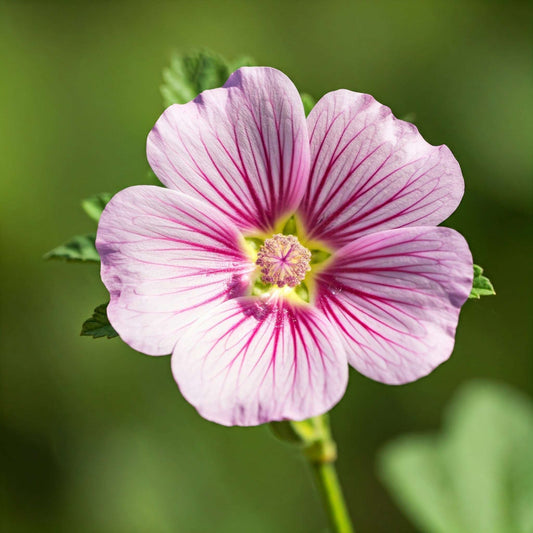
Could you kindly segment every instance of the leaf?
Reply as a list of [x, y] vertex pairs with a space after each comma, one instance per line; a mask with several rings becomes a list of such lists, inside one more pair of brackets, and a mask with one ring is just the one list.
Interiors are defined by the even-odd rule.
[[185, 55], [176, 55], [172, 58], [170, 66], [162, 71], [164, 83], [161, 88], [161, 93], [166, 107], [176, 103], [183, 104], [193, 99], [202, 91], [222, 86], [232, 72], [242, 66], [249, 66], [253, 64], [253, 60], [247, 57], [243, 57], [229, 63], [218, 55], [208, 51], [198, 51]]
[[87, 319], [82, 325], [81, 336], [91, 336], [95, 338], [107, 337], [109, 339], [119, 336], [118, 334], [111, 325], [107, 316], [107, 312], [106, 312], [108, 303], [104, 303], [96, 307], [91, 318]]
[[473, 286], [471, 292], [469, 296], [470, 299], [478, 299], [482, 296], [494, 295], [496, 294], [492, 284], [488, 278], [482, 275], [483, 273], [483, 268], [479, 266], [474, 264], [474, 271]]
[[100, 258], [95, 246], [96, 234], [90, 234], [88, 235], [79, 235], [74, 237], [69, 241], [55, 248], [44, 255], [44, 259], [55, 259], [80, 262], [99, 262]]
[[[176, 103], [183, 104], [193, 99], [202, 91], [223, 86], [231, 74], [240, 67], [255, 65], [253, 58], [244, 56], [232, 61], [227, 61], [217, 54], [205, 50], [183, 55], [176, 55], [172, 58], [170, 66], [163, 70], [163, 83], [161, 90], [165, 107]], [[307, 93], [300, 93], [306, 117], [316, 103], [315, 99]]]
[[383, 449], [378, 457], [381, 477], [391, 493], [399, 507], [406, 513], [421, 531], [430, 532], [434, 531], [443, 532], [467, 533], [458, 520], [458, 512], [451, 494], [450, 484], [441, 465], [442, 460], [440, 451], [436, 443], [436, 439], [431, 436], [413, 436], [401, 437]]
[[114, 194], [108, 193], [99, 193], [89, 198], [82, 200], [82, 207], [89, 217], [95, 221], [98, 222], [103, 211], [105, 207], [113, 195]]
[[516, 532], [524, 533], [533, 531], [533, 404], [530, 399], [506, 386], [484, 381], [474, 381], [464, 386], [455, 397], [447, 411], [442, 432], [434, 436], [410, 435], [389, 443], [379, 454], [378, 465], [381, 477], [398, 504], [421, 530], [431, 532], [480, 533]]
[[315, 105], [316, 101], [312, 96], [307, 93], [300, 93], [300, 97], [301, 97], [304, 109], [305, 115], [308, 116], [310, 112]]

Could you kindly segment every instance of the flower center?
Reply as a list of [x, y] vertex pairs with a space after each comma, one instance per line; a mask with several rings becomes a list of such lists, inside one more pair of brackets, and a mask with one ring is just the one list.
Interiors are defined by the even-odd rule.
[[275, 285], [282, 287], [286, 286], [295, 287], [305, 278], [306, 272], [310, 270], [311, 252], [300, 244], [296, 236], [290, 235], [277, 234], [266, 240], [258, 251], [256, 264], [261, 268], [261, 280], [265, 283]]

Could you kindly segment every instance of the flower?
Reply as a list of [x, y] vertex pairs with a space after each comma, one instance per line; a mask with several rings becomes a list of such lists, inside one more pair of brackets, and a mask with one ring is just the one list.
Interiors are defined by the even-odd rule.
[[300, 420], [326, 412], [341, 399], [347, 385], [348, 363], [369, 378], [388, 384], [404, 384], [427, 374], [451, 355], [460, 310], [472, 286], [472, 258], [465, 239], [452, 229], [437, 226], [457, 208], [465, 188], [459, 165], [448, 148], [428, 145], [413, 125], [395, 118], [389, 109], [370, 96], [341, 89], [324, 95], [306, 120], [299, 94], [290, 80], [276, 69], [250, 67], [236, 70], [222, 88], [205, 91], [190, 103], [168, 107], [148, 136], [147, 157], [154, 172], [167, 188], [135, 185], [114, 195], [100, 218], [96, 244], [102, 263], [101, 276], [110, 293], [108, 318], [123, 340], [135, 349], [150, 355], [172, 354], [172, 372], [183, 395], [205, 418], [226, 425], [254, 425], [275, 420]]

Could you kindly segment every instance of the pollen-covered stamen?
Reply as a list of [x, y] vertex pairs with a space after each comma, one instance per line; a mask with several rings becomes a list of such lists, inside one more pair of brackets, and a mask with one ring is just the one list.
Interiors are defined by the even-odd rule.
[[261, 280], [265, 283], [282, 287], [286, 286], [295, 287], [305, 278], [306, 272], [310, 270], [311, 252], [300, 244], [298, 240], [295, 236], [291, 235], [276, 234], [272, 238], [265, 240], [258, 252], [256, 264], [261, 267]]

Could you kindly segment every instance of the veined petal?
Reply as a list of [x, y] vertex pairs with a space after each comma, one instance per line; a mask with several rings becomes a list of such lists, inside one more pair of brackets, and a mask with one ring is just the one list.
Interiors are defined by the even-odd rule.
[[427, 374], [449, 357], [452, 351], [460, 309], [470, 293], [473, 275], [472, 257], [464, 237], [452, 229], [439, 227], [420, 227], [384, 231], [363, 237], [336, 252], [336, 257], [326, 271], [318, 275], [318, 289], [317, 304], [342, 336], [350, 364], [363, 374], [382, 383], [401, 384], [415, 380]]
[[310, 306], [294, 306], [282, 300], [265, 302], [258, 298], [244, 297], [225, 302], [215, 309], [204, 319], [195, 323], [177, 343], [172, 359], [173, 374], [185, 398], [194, 405], [203, 417], [221, 424], [249, 426], [282, 419], [300, 420], [327, 412], [342, 396], [347, 385], [348, 367], [342, 344], [335, 331], [325, 319]]
[[243, 294], [250, 273], [254, 267], [247, 259], [240, 246], [242, 237], [236, 227], [218, 211], [203, 203], [175, 191], [153, 186], [136, 186], [123, 190], [113, 197], [103, 212], [99, 222], [96, 245], [101, 258], [101, 277], [110, 293], [110, 301], [107, 311], [111, 323], [123, 340], [135, 349], [150, 355], [163, 355], [171, 353], [182, 330], [212, 307], [232, 297]]
[[328, 242], [331, 246], [340, 247], [363, 235], [382, 230], [411, 226], [430, 226], [439, 224], [455, 210], [463, 196], [464, 182], [459, 165], [446, 146], [432, 146], [424, 140], [414, 125], [395, 118], [389, 108], [382, 105], [369, 95], [343, 90], [339, 90], [325, 95], [312, 110], [308, 118], [311, 152], [311, 172], [309, 184], [300, 209], [310, 237]]
[[304, 192], [308, 177], [309, 161], [309, 144], [303, 106], [297, 90], [289, 78], [276, 69], [261, 67], [243, 67], [232, 74], [223, 88], [204, 91], [193, 101], [183, 105], [174, 104], [165, 111], [149, 134], [147, 144], [147, 157], [152, 168], [161, 181], [168, 187], [201, 199], [223, 211], [240, 229], [269, 231], [279, 217], [294, 210], [298, 205]]

